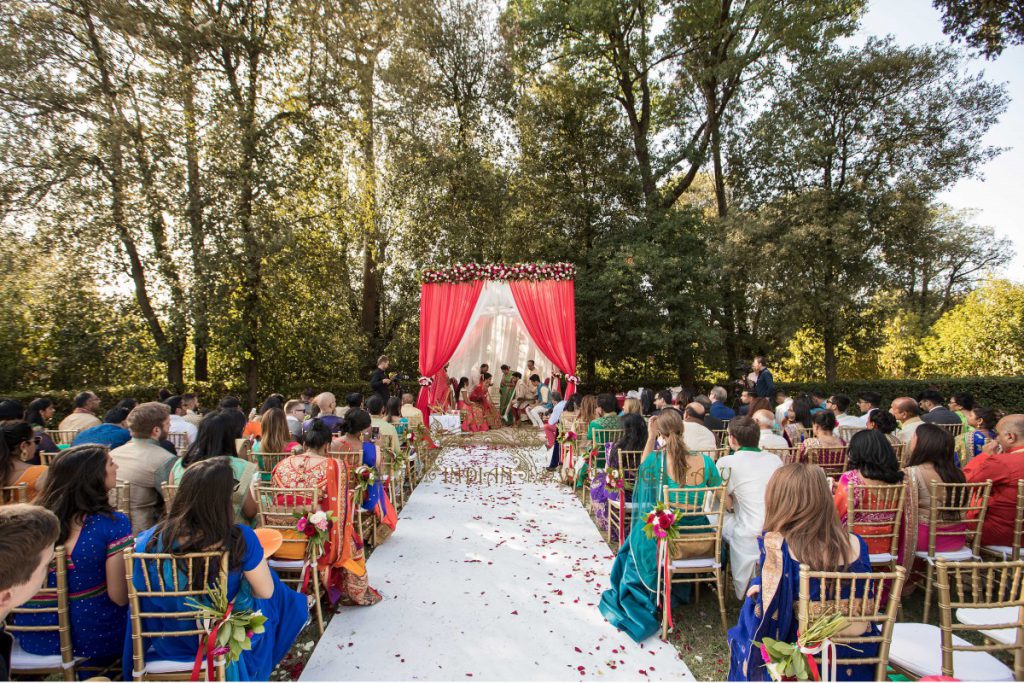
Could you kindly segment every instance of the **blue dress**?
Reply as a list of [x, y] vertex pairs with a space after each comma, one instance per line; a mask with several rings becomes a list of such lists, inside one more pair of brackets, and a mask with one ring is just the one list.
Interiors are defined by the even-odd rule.
[[[106, 580], [106, 562], [109, 557], [124, 550], [132, 544], [131, 525], [127, 516], [115, 511], [111, 516], [96, 514], [86, 515], [80, 535], [68, 559], [67, 573], [73, 654], [77, 657], [85, 657], [97, 663], [108, 663], [120, 656], [123, 648], [128, 608], [116, 605], [108, 597]], [[39, 655], [52, 655], [61, 653], [57, 632], [18, 632], [17, 639], [26, 652]], [[20, 614], [15, 616], [16, 625], [56, 625], [57, 614]], [[54, 600], [32, 600], [24, 606], [31, 608], [55, 607]], [[56, 587], [56, 572], [50, 571], [46, 586]]]
[[[228, 572], [228, 597], [234, 601], [236, 610], [260, 610], [267, 619], [264, 633], [252, 636], [252, 650], [242, 652], [240, 659], [227, 667], [227, 680], [259, 681], [268, 680], [275, 666], [290, 650], [296, 638], [310, 617], [305, 596], [283, 584], [275, 572], [271, 571], [274, 583], [273, 596], [267, 599], [253, 598], [242, 573], [256, 568], [263, 559], [263, 550], [253, 530], [243, 525], [235, 524], [241, 531], [246, 547], [240, 568]], [[199, 646], [199, 639], [179, 637], [145, 639], [146, 659], [161, 659], [193, 663]], [[171, 612], [188, 610], [182, 597], [158, 598], [140, 598], [140, 610], [146, 612]], [[131, 627], [129, 623], [123, 642], [123, 668], [124, 680], [132, 680]], [[156, 620], [144, 619], [143, 631], [173, 630], [166, 619]], [[152, 528], [141, 533], [136, 542], [136, 552], [144, 552], [156, 528]], [[135, 560], [133, 582], [139, 590], [146, 588], [140, 560]], [[194, 622], [180, 621], [177, 629], [194, 628]], [[176, 585], [181, 585], [186, 576], [178, 576]], [[155, 586], [159, 577], [154, 572], [151, 580]], [[174, 579], [168, 574], [165, 578], [169, 586]], [[155, 572], [154, 563], [149, 563], [150, 571]]]
[[[737, 625], [727, 631], [731, 657], [728, 681], [770, 681], [771, 676], [764, 664], [760, 650], [751, 643], [767, 637], [792, 644], [797, 641], [798, 620], [796, 611], [799, 595], [799, 564], [789, 553], [788, 545], [778, 533], [772, 533], [759, 540], [761, 575], [753, 577], [752, 584], [761, 586], [761, 590], [753, 598], [747, 597], [742, 607]], [[857, 666], [840, 665], [837, 671], [837, 681], [870, 681], [875, 679], [875, 665], [869, 664]], [[865, 658], [877, 656], [879, 643], [858, 643], [855, 648], [837, 644], [837, 658]], [[860, 555], [845, 571], [859, 573], [871, 573], [868, 545], [859, 535]], [[820, 598], [821, 582], [810, 581], [810, 598], [814, 602]], [[863, 596], [864, 584], [859, 582], [854, 596], [858, 598]], [[849, 585], [844, 585], [842, 597], [849, 598]], [[877, 625], [871, 625], [874, 635], [880, 634]]]
[[[680, 487], [666, 472], [662, 451], [654, 451], [648, 455], [638, 471], [632, 500], [631, 527], [628, 537], [617, 553], [611, 572], [609, 589], [602, 594], [599, 606], [602, 615], [615, 627], [626, 632], [638, 644], [661, 629], [661, 609], [658, 605], [657, 583], [658, 577], [657, 540], [648, 538], [643, 529], [650, 511], [662, 497], [663, 486], [674, 488], [697, 488], [719, 486], [722, 480], [713, 460], [707, 455], [703, 455], [703, 471], [699, 482]], [[687, 584], [677, 584], [672, 591], [672, 606], [688, 601], [691, 587]], [[703, 493], [697, 494], [686, 494], [689, 500], [676, 500], [689, 505], [703, 505]], [[683, 520], [691, 525], [706, 524], [707, 518], [688, 517]], [[685, 533], [685, 525], [677, 523], [678, 530]]]

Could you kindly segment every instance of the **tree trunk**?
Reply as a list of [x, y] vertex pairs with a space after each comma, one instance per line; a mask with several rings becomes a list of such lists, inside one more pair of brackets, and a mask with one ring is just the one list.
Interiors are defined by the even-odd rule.
[[253, 219], [255, 191], [255, 168], [257, 149], [256, 103], [259, 60], [258, 54], [248, 53], [248, 82], [246, 88], [244, 107], [241, 114], [242, 142], [241, 182], [239, 198], [239, 219], [245, 252], [243, 256], [244, 270], [242, 281], [242, 338], [243, 358], [242, 367], [246, 383], [248, 406], [256, 405], [259, 386], [260, 353], [259, 346], [259, 301], [262, 282], [262, 250]]
[[827, 327], [823, 333], [825, 380], [828, 384], [835, 382], [837, 373], [836, 342], [836, 333], [829, 327]]
[[194, 56], [191, 46], [186, 44], [183, 52], [182, 69], [183, 105], [185, 136], [187, 205], [186, 212], [189, 225], [189, 237], [194, 276], [191, 291], [192, 320], [194, 355], [193, 375], [196, 381], [208, 381], [208, 354], [209, 334], [207, 270], [205, 264], [204, 235], [201, 177], [195, 99], [195, 81]]
[[361, 326], [374, 352], [381, 351], [381, 300], [382, 278], [378, 267], [385, 259], [384, 244], [379, 228], [377, 197], [377, 180], [375, 150], [375, 108], [374, 89], [376, 54], [369, 54], [359, 70], [360, 88], [359, 99], [363, 125], [361, 142], [363, 167], [363, 215], [364, 237], [363, 294], [361, 317]]
[[591, 351], [586, 353], [585, 360], [585, 373], [584, 382], [592, 387], [596, 380], [596, 362], [597, 358], [595, 352]]

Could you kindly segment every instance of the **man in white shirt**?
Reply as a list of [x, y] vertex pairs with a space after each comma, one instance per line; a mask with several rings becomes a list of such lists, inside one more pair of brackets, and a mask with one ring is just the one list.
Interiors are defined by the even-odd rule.
[[851, 403], [850, 398], [843, 394], [835, 394], [830, 397], [826, 403], [826, 407], [833, 412], [837, 421], [837, 427], [847, 427], [859, 429], [865, 426], [859, 417], [848, 415], [847, 411]]
[[102, 424], [96, 413], [100, 406], [100, 400], [96, 394], [90, 391], [82, 391], [74, 397], [74, 410], [61, 421], [58, 427], [60, 431], [80, 431]]
[[867, 428], [867, 422], [869, 413], [873, 410], [880, 409], [881, 405], [882, 397], [879, 393], [871, 391], [866, 391], [858, 395], [857, 405], [861, 414], [858, 419], [860, 427]]
[[410, 427], [425, 426], [424, 412], [415, 406], [415, 397], [410, 393], [404, 393], [402, 397], [401, 416], [408, 419]]
[[203, 416], [199, 412], [198, 397], [194, 394], [190, 393], [182, 394], [182, 406], [185, 410], [185, 419], [198, 428]]
[[287, 402], [284, 408], [289, 431], [293, 438], [297, 440], [301, 439], [302, 431], [302, 426], [305, 415], [305, 410], [303, 402], [297, 399], [292, 399]]
[[917, 429], [923, 422], [920, 416], [920, 411], [916, 400], [910, 397], [899, 397], [892, 401], [889, 412], [895, 417], [900, 424], [900, 428], [895, 432], [902, 442], [908, 445]]
[[197, 437], [198, 431], [196, 426], [186, 418], [186, 409], [184, 405], [182, 396], [175, 395], [167, 399], [164, 403], [168, 408], [170, 413], [169, 433], [185, 433], [188, 446], [194, 443]]
[[781, 390], [778, 390], [776, 398], [777, 405], [775, 412], [776, 423], [781, 425], [784, 424], [787, 414], [793, 403], [793, 399], [787, 396], [785, 392]]
[[684, 412], [684, 442], [688, 451], [713, 451], [719, 447], [714, 433], [704, 425], [705, 414], [703, 405], [693, 402], [686, 405]]
[[729, 445], [737, 452], [719, 459], [716, 464], [722, 476], [727, 482], [726, 514], [723, 523], [723, 537], [729, 544], [730, 560], [736, 598], [742, 599], [760, 554], [757, 541], [763, 529], [765, 514], [765, 491], [772, 474], [783, 465], [781, 459], [773, 453], [760, 450], [758, 444], [761, 436], [759, 426], [749, 417], [739, 417], [731, 420], [728, 429]]
[[784, 437], [774, 432], [774, 416], [772, 412], [766, 409], [755, 411], [753, 418], [760, 430], [759, 447], [763, 450], [775, 451], [778, 449], [789, 449], [789, 444]]

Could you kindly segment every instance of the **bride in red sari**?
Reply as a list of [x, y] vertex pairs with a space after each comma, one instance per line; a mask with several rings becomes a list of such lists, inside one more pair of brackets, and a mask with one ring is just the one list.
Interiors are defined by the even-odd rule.
[[471, 391], [465, 404], [466, 417], [462, 425], [463, 431], [476, 432], [499, 428], [502, 424], [497, 410], [488, 398], [488, 391], [492, 383], [492, 377], [490, 373], [485, 373], [482, 377], [482, 381]]

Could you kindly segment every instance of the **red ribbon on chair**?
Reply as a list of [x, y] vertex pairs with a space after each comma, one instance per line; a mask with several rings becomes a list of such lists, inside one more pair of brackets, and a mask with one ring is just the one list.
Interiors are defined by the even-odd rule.
[[205, 652], [206, 664], [206, 681], [214, 681], [214, 659], [217, 653], [217, 647], [216, 646], [219, 629], [229, 618], [233, 610], [233, 601], [228, 604], [223, 618], [217, 621], [201, 643], [197, 651], [190, 679], [190, 681], [198, 681]]
[[618, 522], [619, 540], [620, 548], [624, 543], [624, 516], [625, 510], [624, 489], [619, 489], [619, 509]]
[[660, 542], [665, 543], [665, 557], [664, 566], [665, 580], [664, 597], [663, 599], [667, 601], [666, 605], [666, 609], [669, 631], [674, 628], [671, 609], [671, 598], [672, 592], [670, 566], [671, 558], [671, 554], [669, 551], [667, 539]]
[[312, 566], [311, 562], [307, 559], [304, 565], [303, 572], [303, 576], [301, 588], [301, 592], [304, 594], [306, 593], [311, 577]]

